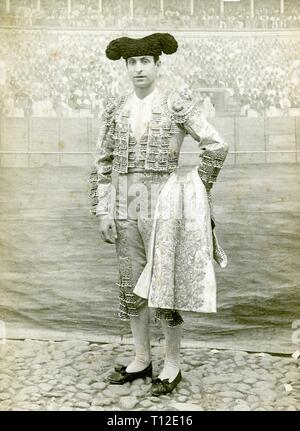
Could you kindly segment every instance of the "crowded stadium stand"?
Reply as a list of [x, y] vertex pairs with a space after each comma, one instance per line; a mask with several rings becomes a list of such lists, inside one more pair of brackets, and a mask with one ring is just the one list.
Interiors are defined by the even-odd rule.
[[[300, 39], [292, 35], [276, 36], [246, 34], [242, 37], [238, 34], [200, 34], [195, 37], [183, 32], [176, 35], [179, 42], [178, 57], [164, 56], [159, 81], [161, 86], [166, 87], [171, 83], [177, 87], [188, 86], [196, 100], [203, 105], [207, 117], [222, 116], [268, 116], [298, 116], [300, 105]], [[115, 95], [130, 85], [127, 79], [124, 62], [108, 62], [103, 51], [113, 33], [104, 34], [97, 32], [32, 30], [2, 29], [0, 47], [0, 79], [1, 99], [0, 110], [2, 115], [10, 117], [38, 116], [51, 117], [98, 117], [102, 109], [102, 103], [105, 96]]]
[[[40, 166], [44, 164], [86, 166], [91, 162], [99, 127], [99, 120], [106, 97], [117, 95], [131, 88], [124, 61], [109, 61], [105, 56], [105, 48], [109, 40], [124, 33], [117, 30], [112, 31], [35, 28], [1, 28], [0, 33], [0, 113], [0, 152], [1, 166]], [[177, 56], [162, 56], [162, 65], [159, 72], [159, 86], [164, 89], [169, 88], [191, 92], [196, 103], [200, 104], [205, 116], [215, 125], [230, 145], [230, 152], [226, 163], [271, 163], [280, 161], [298, 162], [300, 143], [300, 41], [297, 31], [244, 31], [193, 32], [173, 30], [179, 45]], [[188, 139], [182, 149], [184, 163], [194, 164], [198, 153], [197, 145]], [[127, 31], [128, 36], [146, 35], [147, 31], [133, 32]]]
[[126, 29], [149, 28], [158, 28], [163, 29], [170, 26], [174, 29], [188, 29], [192, 28], [201, 29], [271, 29], [300, 28], [300, 2], [295, 0], [190, 0], [183, 2], [179, 0], [62, 0], [1, 0], [0, 11], [0, 24], [7, 26], [38, 26], [82, 28], [96, 27], [101, 28], [121, 28]]
[[188, 86], [193, 93], [195, 100], [201, 103], [207, 117], [222, 116], [270, 117], [277, 116], [298, 116], [300, 105], [300, 42], [297, 30], [300, 26], [300, 0], [190, 0], [185, 2], [174, 0], [0, 0], [0, 113], [6, 117], [100, 117], [104, 96], [116, 95], [126, 79], [124, 66], [120, 63], [107, 62], [104, 56], [104, 48], [110, 37], [132, 31], [136, 35], [138, 31], [169, 31], [176, 32], [180, 45], [180, 56], [175, 59], [164, 58], [160, 81], [164, 87], [170, 82], [179, 86]]
[[166, 88], [170, 82], [179, 88], [185, 86], [189, 88], [197, 102], [201, 104], [207, 117], [237, 116], [252, 117], [298, 116], [300, 107], [300, 42], [298, 30], [300, 21], [300, 0], [192, 0], [184, 2], [175, 0], [0, 0], [0, 96], [0, 112], [4, 117], [86, 117], [97, 118], [101, 115], [103, 99], [107, 96], [114, 95], [129, 87], [123, 62], [108, 62], [104, 54], [105, 46], [110, 38], [128, 32], [138, 36], [141, 27], [146, 31], [169, 31], [176, 33], [179, 43], [179, 55], [171, 59], [164, 55], [159, 84]]

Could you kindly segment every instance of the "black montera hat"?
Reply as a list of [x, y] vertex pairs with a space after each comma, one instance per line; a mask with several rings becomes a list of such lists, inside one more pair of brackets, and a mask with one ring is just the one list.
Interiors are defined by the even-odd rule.
[[178, 47], [177, 41], [175, 39], [170, 33], [154, 33], [142, 38], [136, 38], [122, 37], [111, 41], [108, 45], [105, 52], [107, 57], [111, 60], [117, 60], [121, 58], [126, 59], [130, 57], [147, 55], [158, 56], [163, 53], [168, 54], [172, 54], [176, 52]]

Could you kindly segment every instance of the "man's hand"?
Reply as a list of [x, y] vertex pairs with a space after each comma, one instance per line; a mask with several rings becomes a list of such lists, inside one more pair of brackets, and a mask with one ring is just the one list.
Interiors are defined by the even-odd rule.
[[111, 244], [115, 243], [116, 237], [117, 239], [117, 234], [115, 222], [113, 218], [111, 218], [111, 216], [107, 214], [103, 215], [99, 215], [100, 223], [99, 228], [101, 239], [102, 237], [103, 241]]

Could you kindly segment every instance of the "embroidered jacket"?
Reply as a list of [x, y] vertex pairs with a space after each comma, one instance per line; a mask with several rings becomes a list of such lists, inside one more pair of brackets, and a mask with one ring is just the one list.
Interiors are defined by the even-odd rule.
[[[146, 172], [173, 172], [178, 165], [179, 154], [184, 137], [189, 134], [199, 143], [200, 153], [199, 157], [198, 172], [208, 192], [211, 188], [217, 177], [228, 152], [228, 145], [221, 137], [214, 127], [208, 123], [199, 107], [183, 94], [170, 91], [159, 93], [152, 107], [152, 117], [147, 130], [147, 136], [144, 140], [145, 144], [140, 152], [140, 156], [144, 161], [144, 168]], [[124, 106], [128, 96], [122, 96], [110, 100], [106, 105], [101, 121], [100, 130], [96, 147], [95, 160], [95, 168], [90, 176], [91, 188], [92, 207], [91, 214], [109, 213], [112, 176], [113, 170], [123, 174], [128, 172], [130, 130], [129, 122], [130, 111]]]

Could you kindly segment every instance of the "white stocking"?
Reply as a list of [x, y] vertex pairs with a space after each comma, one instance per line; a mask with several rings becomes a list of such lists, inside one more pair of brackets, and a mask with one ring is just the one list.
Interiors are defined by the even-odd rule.
[[159, 375], [160, 380], [169, 379], [169, 383], [173, 381], [177, 375], [180, 369], [180, 355], [181, 333], [181, 325], [169, 327], [165, 319], [161, 319], [161, 323], [163, 332], [165, 337], [165, 352], [164, 365], [163, 369]]
[[137, 372], [141, 371], [147, 367], [150, 363], [150, 347], [149, 324], [149, 309], [146, 305], [140, 309], [139, 316], [130, 318], [130, 324], [134, 342], [135, 348], [135, 359], [127, 366], [126, 371], [129, 372]]

